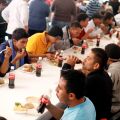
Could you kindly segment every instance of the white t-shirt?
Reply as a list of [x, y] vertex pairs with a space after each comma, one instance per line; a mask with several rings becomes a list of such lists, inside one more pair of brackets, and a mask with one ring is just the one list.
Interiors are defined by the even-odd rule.
[[28, 3], [24, 0], [12, 0], [12, 1], [2, 12], [2, 16], [4, 19], [8, 24], [6, 32], [9, 34], [12, 34], [15, 29], [18, 28], [25, 28], [23, 27], [28, 26], [28, 22], [29, 12]]
[[114, 16], [116, 22], [119, 27], [120, 23], [120, 13]]
[[94, 37], [95, 36], [102, 33], [102, 32], [101, 28], [100, 28], [96, 26], [95, 25], [93, 21], [94, 20], [90, 20], [86, 28], [85, 27], [85, 31], [86, 33], [89, 29], [93, 29], [93, 32], [90, 33], [90, 36]]

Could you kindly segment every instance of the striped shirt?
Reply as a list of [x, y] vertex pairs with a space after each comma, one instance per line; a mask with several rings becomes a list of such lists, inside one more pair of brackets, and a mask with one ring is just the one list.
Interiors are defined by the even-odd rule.
[[91, 18], [94, 14], [98, 12], [101, 6], [100, 2], [98, 1], [100, 0], [90, 0], [89, 4], [88, 4], [86, 9], [87, 11], [86, 10], [87, 15]]

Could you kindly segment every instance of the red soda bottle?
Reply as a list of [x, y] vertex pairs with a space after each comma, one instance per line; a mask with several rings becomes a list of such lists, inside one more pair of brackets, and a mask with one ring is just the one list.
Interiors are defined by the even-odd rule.
[[15, 86], [14, 82], [15, 80], [15, 73], [13, 73], [14, 69], [14, 66], [11, 66], [11, 69], [9, 75], [9, 85], [8, 83], [9, 88], [14, 88]]
[[84, 41], [82, 45], [82, 47], [81, 54], [85, 54], [85, 50], [88, 46], [86, 41]]
[[45, 98], [43, 96], [41, 100], [40, 98], [40, 103], [37, 110], [38, 112], [39, 114], [39, 112], [42, 113], [44, 112], [46, 105], [46, 103], [49, 101]]
[[61, 50], [60, 53], [58, 61], [58, 67], [62, 67], [63, 59], [63, 52], [65, 51]]
[[117, 31], [116, 38], [119, 38], [119, 31]]
[[36, 71], [36, 76], [39, 77], [41, 76], [42, 64], [42, 57], [39, 57], [38, 62], [37, 60]]
[[99, 46], [100, 42], [100, 34], [98, 34], [97, 39], [96, 46]]

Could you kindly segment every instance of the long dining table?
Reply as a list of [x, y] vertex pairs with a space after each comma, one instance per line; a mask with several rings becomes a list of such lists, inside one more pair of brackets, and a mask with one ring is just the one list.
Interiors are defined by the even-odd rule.
[[[4, 78], [0, 78], [5, 80], [5, 84], [1, 85], [0, 86], [0, 115], [8, 119], [6, 120], [35, 120], [40, 116], [42, 116], [43, 115], [39, 113], [39, 115], [36, 110], [36, 109], [32, 111], [23, 113], [21, 112], [16, 112], [14, 109], [15, 104], [16, 102], [25, 103], [27, 97], [32, 97], [30, 96], [38, 97], [38, 98], [42, 95], [49, 92], [51, 97], [50, 98], [53, 104], [56, 105], [59, 101], [57, 97], [56, 96], [55, 89], [59, 80], [61, 68], [51, 63], [45, 59], [42, 62], [42, 72], [40, 77], [37, 77], [35, 73], [35, 71], [31, 72], [26, 72], [23, 70], [23, 66], [19, 68], [14, 71], [15, 75], [15, 87], [14, 89], [10, 89], [8, 86], [8, 73]], [[77, 52], [75, 51], [71, 48], [67, 50], [65, 50], [63, 55], [65, 56], [70, 55], [75, 55], [81, 59], [83, 60], [87, 55], [91, 49], [92, 48], [96, 47], [96, 40], [95, 38], [92, 42], [88, 42], [88, 46], [90, 46], [85, 50], [85, 54], [83, 56], [78, 50]], [[99, 48], [104, 48], [105, 46], [106, 45], [110, 43], [117, 43], [118, 41], [117, 37], [116, 39], [116, 34], [114, 34], [111, 39], [108, 35], [101, 38], [100, 44]], [[78, 66], [79, 68], [79, 65]]]

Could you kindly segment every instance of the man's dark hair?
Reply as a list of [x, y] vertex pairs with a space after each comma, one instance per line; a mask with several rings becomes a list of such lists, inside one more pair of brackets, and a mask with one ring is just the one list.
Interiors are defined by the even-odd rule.
[[95, 19], [95, 18], [100, 19], [104, 18], [98, 13], [95, 13], [92, 18]]
[[70, 27], [81, 28], [81, 27], [78, 21], [75, 21], [71, 23], [69, 27], [70, 29]]
[[26, 31], [22, 28], [18, 28], [14, 30], [12, 35], [12, 39], [17, 40], [17, 41], [23, 38], [28, 38], [28, 35]]
[[110, 44], [109, 44], [105, 46], [105, 50], [108, 56], [108, 58], [109, 58], [114, 62], [116, 62], [120, 60], [120, 47], [117, 45], [113, 43], [112, 43]]
[[85, 76], [81, 71], [75, 70], [62, 70], [61, 73], [61, 77], [65, 78], [63, 79], [66, 80], [66, 89], [67, 93], [74, 93], [77, 99], [79, 99], [83, 97], [84, 96], [85, 82]]
[[106, 53], [105, 50], [104, 50], [101, 48], [94, 48], [91, 50], [92, 52], [95, 56], [95, 61], [99, 63], [100, 66], [99, 69], [104, 69], [106, 67], [108, 58]]
[[0, 0], [0, 5], [2, 3], [3, 4], [7, 4], [6, 0]]
[[61, 28], [57, 26], [53, 26], [48, 32], [48, 36], [49, 35], [53, 37], [61, 37], [62, 39], [63, 35], [63, 32]]
[[104, 21], [107, 20], [108, 20], [114, 17], [114, 15], [110, 12], [106, 12], [103, 19]]
[[5, 118], [0, 116], [0, 120], [8, 120]]
[[77, 17], [77, 21], [79, 22], [84, 21], [88, 18], [89, 18], [87, 14], [83, 13], [80, 13]]

